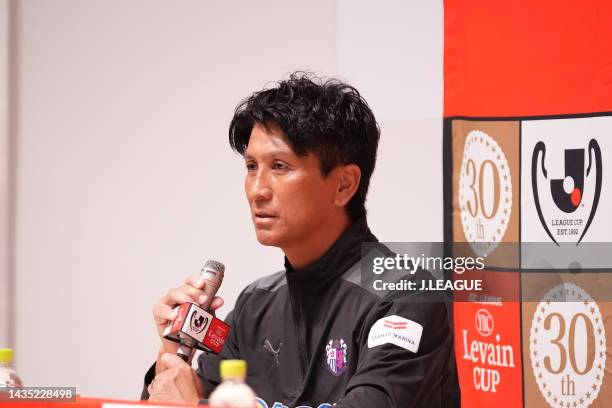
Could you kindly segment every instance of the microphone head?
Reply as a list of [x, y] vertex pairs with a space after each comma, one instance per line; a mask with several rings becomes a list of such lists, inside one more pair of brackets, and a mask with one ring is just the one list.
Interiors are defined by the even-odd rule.
[[205, 264], [203, 269], [212, 269], [217, 271], [222, 274], [224, 274], [225, 267], [224, 264], [218, 261], [214, 260], [206, 260]]

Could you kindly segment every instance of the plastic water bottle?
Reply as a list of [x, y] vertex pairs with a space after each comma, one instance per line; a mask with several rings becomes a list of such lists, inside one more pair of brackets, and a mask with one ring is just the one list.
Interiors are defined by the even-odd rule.
[[209, 404], [211, 408], [256, 408], [256, 396], [254, 392], [245, 382], [247, 367], [246, 361], [242, 360], [222, 360], [220, 366], [220, 372], [222, 383], [216, 387], [209, 399]]
[[11, 367], [11, 363], [13, 359], [13, 350], [8, 348], [0, 348], [0, 388], [5, 387], [22, 387], [22, 382], [18, 375]]

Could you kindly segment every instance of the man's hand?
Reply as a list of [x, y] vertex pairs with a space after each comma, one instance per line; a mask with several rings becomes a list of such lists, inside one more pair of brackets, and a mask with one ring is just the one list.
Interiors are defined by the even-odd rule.
[[160, 370], [148, 388], [149, 394], [149, 401], [154, 402], [165, 402], [180, 403], [196, 405], [203, 397], [201, 385], [200, 381], [195, 371], [179, 357], [173, 354], [165, 353], [160, 360]]
[[[176, 354], [179, 344], [163, 338], [163, 332], [168, 322], [176, 318], [177, 312], [173, 309], [180, 304], [190, 302], [196, 303], [200, 305], [206, 302], [207, 298], [203, 291], [205, 284], [204, 280], [197, 273], [186, 279], [184, 284], [171, 290], [154, 305], [153, 310], [154, 321], [157, 327], [158, 334], [162, 342], [156, 362], [156, 374], [160, 373], [160, 359], [163, 354], [168, 353]], [[211, 304], [209, 311], [214, 314], [214, 311], [223, 305], [223, 299], [216, 295]]]

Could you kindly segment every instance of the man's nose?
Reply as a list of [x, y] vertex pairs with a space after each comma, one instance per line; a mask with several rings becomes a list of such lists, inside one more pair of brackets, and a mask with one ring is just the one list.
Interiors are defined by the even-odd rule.
[[272, 190], [269, 181], [269, 176], [265, 169], [260, 168], [247, 187], [250, 201], [257, 200], [270, 200], [272, 197]]

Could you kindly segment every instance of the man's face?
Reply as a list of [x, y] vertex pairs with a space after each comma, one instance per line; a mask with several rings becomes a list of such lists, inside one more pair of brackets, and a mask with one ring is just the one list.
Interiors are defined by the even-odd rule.
[[252, 129], [247, 149], [244, 155], [247, 171], [245, 182], [245, 189], [258, 241], [264, 245], [276, 246], [284, 249], [299, 246], [300, 242], [305, 242], [314, 237], [324, 229], [327, 220], [338, 215], [338, 210], [334, 203], [334, 195], [336, 188], [336, 178], [330, 175], [324, 179], [321, 173], [318, 159], [312, 154], [301, 156], [296, 155], [289, 144], [284, 139], [284, 133], [276, 124], [270, 123], [267, 128], [258, 123]]

